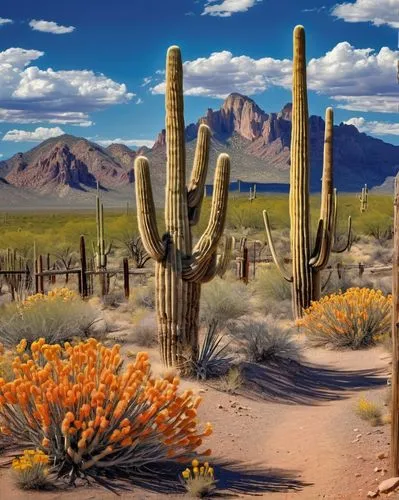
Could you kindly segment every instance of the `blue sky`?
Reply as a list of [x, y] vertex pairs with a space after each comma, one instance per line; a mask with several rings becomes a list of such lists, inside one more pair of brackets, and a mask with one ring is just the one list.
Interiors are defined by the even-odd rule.
[[163, 72], [167, 47], [175, 43], [181, 47], [185, 66], [185, 115], [187, 124], [202, 116], [208, 107], [218, 108], [227, 94], [234, 91], [249, 95], [267, 112], [278, 111], [291, 100], [290, 83], [292, 48], [292, 29], [297, 24], [304, 24], [307, 34], [308, 77], [311, 114], [323, 115], [326, 106], [334, 105], [336, 123], [347, 120], [361, 130], [391, 143], [399, 144], [399, 86], [396, 79], [396, 62], [398, 58], [399, 0], [199, 0], [96, 0], [57, 2], [46, 0], [5, 0], [0, 7], [0, 153], [3, 159], [32, 147], [43, 139], [63, 132], [90, 138], [104, 145], [117, 140], [131, 146], [151, 143], [164, 124]]

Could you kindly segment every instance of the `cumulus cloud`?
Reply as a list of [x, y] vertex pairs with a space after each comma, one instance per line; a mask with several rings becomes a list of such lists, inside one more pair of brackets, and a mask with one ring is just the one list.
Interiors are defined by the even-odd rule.
[[353, 3], [349, 3], [349, 2], [338, 4], [332, 9], [332, 15], [345, 21], [353, 23], [362, 22], [370, 22], [377, 26], [386, 25], [390, 26], [394, 28], [399, 28], [399, 15], [398, 0], [357, 0]]
[[4, 18], [0, 17], [0, 27], [6, 24], [12, 24], [13, 22], [13, 20], [6, 18]]
[[29, 22], [29, 25], [33, 30], [43, 32], [55, 34], [59, 35], [62, 34], [67, 34], [73, 32], [76, 28], [73, 26], [66, 26], [60, 25], [53, 21], [37, 20], [34, 19]]
[[[330, 51], [318, 58], [311, 59], [308, 64], [308, 85], [309, 89], [328, 96], [337, 101], [339, 107], [346, 109], [370, 111], [396, 112], [398, 97], [396, 74], [396, 68], [399, 52], [383, 47], [378, 52], [372, 49], [358, 49], [346, 42], [340, 42]], [[230, 92], [237, 92], [249, 95], [260, 93], [273, 86], [290, 89], [292, 78], [292, 61], [287, 59], [281, 60], [268, 57], [256, 59], [244, 55], [235, 57], [230, 51], [214, 52], [208, 57], [204, 57], [184, 63], [184, 86], [186, 95], [204, 96], [224, 99]], [[157, 94], [166, 92], [164, 80], [151, 88], [152, 93]]]
[[399, 123], [393, 123], [377, 121], [368, 121], [363, 117], [353, 117], [343, 123], [350, 125], [354, 125], [359, 131], [379, 136], [390, 135], [399, 135]]
[[125, 84], [118, 83], [102, 74], [98, 74], [88, 70], [78, 70], [56, 71], [51, 68], [43, 69], [30, 64], [43, 55], [41, 51], [18, 48], [10, 48], [0, 53], [0, 121], [8, 121], [18, 123], [33, 123], [44, 121], [50, 123], [71, 124], [85, 126], [90, 125], [89, 113], [95, 111], [104, 109], [112, 105], [129, 102], [135, 94], [128, 92]]
[[208, 15], [220, 17], [230, 17], [232, 14], [240, 12], [246, 12], [251, 8], [257, 3], [261, 2], [263, 0], [223, 0], [220, 4], [220, 0], [208, 0], [203, 11], [201, 15]]
[[3, 141], [20, 142], [41, 142], [47, 139], [59, 136], [64, 134], [64, 131], [59, 127], [49, 128], [41, 127], [37, 127], [34, 131], [30, 131], [14, 129], [7, 132], [2, 139]]
[[[268, 57], [256, 59], [244, 55], [235, 57], [230, 51], [214, 52], [207, 58], [199, 58], [193, 61], [184, 62], [184, 78], [185, 94], [218, 98], [225, 98], [230, 92], [239, 92], [251, 95], [262, 92], [272, 85], [290, 86], [292, 64], [289, 59], [279, 60]], [[165, 93], [165, 82], [162, 82], [152, 88], [152, 93], [156, 94]]]
[[105, 147], [111, 144], [123, 144], [129, 147], [139, 147], [146, 146], [150, 148], [154, 145], [155, 140], [135, 139], [121, 139], [123, 138], [108, 139], [86, 138], [89, 140], [96, 142], [96, 143]]

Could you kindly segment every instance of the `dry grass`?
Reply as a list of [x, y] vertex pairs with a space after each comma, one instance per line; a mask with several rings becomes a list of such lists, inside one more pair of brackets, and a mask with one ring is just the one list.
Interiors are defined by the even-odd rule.
[[230, 368], [226, 374], [219, 379], [217, 386], [221, 391], [226, 392], [230, 394], [236, 394], [243, 385], [245, 380], [240, 367], [235, 366]]
[[289, 329], [280, 326], [274, 317], [270, 315], [261, 320], [252, 320], [247, 322], [243, 322], [236, 326], [232, 333], [242, 344], [242, 349], [247, 359], [252, 362], [261, 363], [265, 363], [271, 361], [280, 361], [285, 360], [300, 361], [301, 357], [301, 349], [293, 337]]
[[373, 426], [382, 425], [382, 411], [380, 407], [375, 403], [368, 400], [363, 396], [358, 401], [356, 405], [355, 410], [356, 414], [363, 420], [367, 421]]

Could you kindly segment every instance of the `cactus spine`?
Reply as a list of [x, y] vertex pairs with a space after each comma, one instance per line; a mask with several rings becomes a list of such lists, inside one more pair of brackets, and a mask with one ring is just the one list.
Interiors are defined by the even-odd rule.
[[359, 195], [360, 205], [360, 212], [362, 213], [366, 211], [368, 207], [368, 188], [366, 183], [362, 189], [360, 197]]
[[[198, 321], [201, 284], [212, 279], [219, 270], [219, 264], [223, 266], [225, 262], [223, 256], [218, 263], [217, 252], [218, 243], [223, 233], [226, 215], [230, 172], [230, 161], [228, 155], [222, 154], [218, 157], [215, 176], [210, 217], [207, 228], [194, 247], [191, 228], [198, 222], [202, 203], [209, 156], [210, 129], [202, 123], [199, 128], [193, 169], [188, 187], [186, 187], [185, 170], [186, 169], [183, 102], [183, 75], [181, 55], [179, 47], [173, 46], [168, 49], [166, 64], [166, 126], [167, 178], [165, 200], [165, 235], [161, 238], [158, 231], [151, 185], [148, 160], [144, 157], [138, 157], [135, 161], [136, 195], [138, 224], [144, 247], [149, 254], [156, 262], [155, 278], [156, 282], [156, 302], [159, 340], [162, 359], [165, 366], [177, 366], [182, 368], [184, 359], [191, 361], [196, 359], [198, 354]], [[231, 245], [227, 244], [224, 248], [228, 250]]]
[[325, 268], [332, 250], [342, 252], [350, 246], [351, 224], [351, 219], [348, 220], [348, 241], [344, 248], [339, 250], [333, 249], [337, 210], [337, 196], [333, 186], [333, 111], [331, 107], [326, 110], [324, 150], [321, 203], [320, 216], [314, 248], [311, 252], [309, 192], [309, 146], [305, 43], [305, 32], [303, 26], [298, 26], [294, 29], [293, 92], [290, 186], [289, 203], [291, 226], [291, 232], [290, 236], [292, 261], [292, 271], [288, 274], [280, 263], [276, 253], [272, 238], [267, 211], [263, 212], [268, 243], [275, 263], [282, 276], [292, 284], [293, 313], [295, 318], [300, 317], [304, 309], [310, 306], [311, 300], [318, 300], [321, 294], [320, 271]]

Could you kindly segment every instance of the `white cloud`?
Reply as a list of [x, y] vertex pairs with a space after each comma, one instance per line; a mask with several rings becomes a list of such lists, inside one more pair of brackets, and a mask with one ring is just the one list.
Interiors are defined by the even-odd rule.
[[5, 154], [0, 153], [0, 157], [1, 159], [4, 155]]
[[220, 0], [207, 0], [204, 10], [201, 15], [208, 15], [222, 17], [230, 17], [232, 14], [240, 12], [246, 12], [251, 8], [257, 3], [261, 2], [263, 0], [224, 0], [220, 3], [214, 3], [216, 2], [220, 2]]
[[399, 9], [398, 0], [355, 0], [355, 3], [347, 3], [337, 4], [332, 11], [332, 15], [351, 23], [364, 22], [370, 22], [377, 26], [386, 25], [390, 26], [394, 28], [399, 28]]
[[[399, 95], [396, 74], [396, 68], [399, 52], [383, 46], [378, 53], [372, 49], [358, 49], [345, 42], [341, 42], [321, 57], [311, 59], [308, 64], [308, 85], [309, 89], [328, 96], [335, 100], [340, 108], [364, 111], [396, 112]], [[256, 59], [244, 55], [235, 57], [230, 51], [214, 52], [210, 56], [184, 62], [184, 86], [186, 95], [204, 96], [224, 99], [230, 92], [237, 92], [249, 95], [260, 93], [272, 86], [290, 89], [292, 78], [292, 61], [287, 59], [281, 60], [268, 57]], [[161, 82], [151, 88], [153, 94], [165, 93], [165, 82]]]
[[138, 97], [140, 98], [137, 98], [136, 103], [137, 104], [142, 104], [144, 102], [142, 98]]
[[41, 142], [47, 139], [59, 136], [64, 134], [64, 131], [60, 127], [48, 128], [42, 127], [38, 127], [33, 131], [29, 131], [14, 129], [7, 132], [4, 136], [2, 140], [4, 141], [21, 142]]
[[143, 80], [143, 84], [142, 82], [141, 87], [144, 87], [148, 85], [152, 82], [152, 77], [144, 77]]
[[0, 27], [6, 24], [12, 24], [13, 22], [13, 20], [6, 18], [4, 18], [0, 17]]
[[73, 32], [76, 28], [73, 26], [66, 26], [60, 25], [53, 21], [37, 20], [34, 19], [29, 22], [29, 26], [34, 30], [49, 33], [60, 35], [61, 34], [67, 34]]
[[360, 132], [364, 132], [373, 135], [381, 136], [388, 135], [399, 135], [399, 123], [393, 123], [377, 121], [368, 121], [363, 117], [353, 117], [343, 123], [355, 126]]
[[86, 138], [89, 140], [96, 142], [96, 143], [105, 147], [111, 144], [123, 144], [129, 147], [140, 147], [144, 146], [151, 147], [154, 145], [155, 140], [133, 139], [120, 139], [122, 138], [108, 139]]
[[[214, 52], [207, 58], [199, 58], [193, 61], [184, 62], [184, 78], [185, 94], [218, 98], [223, 98], [232, 92], [239, 92], [250, 95], [262, 92], [272, 85], [282, 85], [289, 86], [291, 79], [291, 61], [287, 59], [283, 60], [273, 59], [269, 57], [254, 59], [248, 56], [234, 56], [230, 51]], [[156, 94], [165, 93], [165, 83], [163, 82], [151, 88], [152, 93]]]
[[125, 84], [120, 84], [102, 74], [97, 74], [89, 70], [80, 70], [56, 71], [51, 68], [43, 69], [29, 64], [40, 57], [45, 53], [35, 50], [27, 50], [19, 48], [10, 48], [0, 53], [0, 121], [8, 121], [18, 123], [36, 123], [42, 121], [50, 123], [71, 124], [87, 126], [91, 124], [88, 113], [106, 108], [115, 104], [125, 103], [133, 98], [134, 94], [128, 92]]

